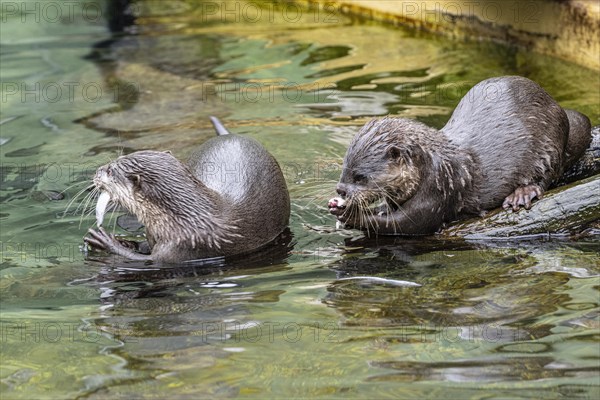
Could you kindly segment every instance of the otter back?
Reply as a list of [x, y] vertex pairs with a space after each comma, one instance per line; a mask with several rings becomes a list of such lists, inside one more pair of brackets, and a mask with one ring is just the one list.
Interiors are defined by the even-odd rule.
[[196, 177], [209, 188], [220, 194], [225, 205], [229, 221], [237, 220], [236, 225], [240, 228], [237, 232], [245, 238], [244, 243], [236, 243], [234, 247], [238, 249], [253, 249], [272, 240], [284, 230], [288, 223], [290, 211], [290, 200], [284, 177], [276, 160], [260, 143], [253, 139], [232, 134], [211, 138], [195, 150], [188, 161], [188, 165]]
[[485, 80], [474, 86], [462, 99], [447, 124], [442, 130], [452, 142], [462, 147], [472, 149], [479, 159], [482, 176], [479, 195], [481, 208], [488, 209], [497, 207], [516, 187], [537, 184], [546, 189], [562, 172], [569, 131], [569, 123], [566, 112], [536, 83], [528, 79], [520, 77], [502, 77]]

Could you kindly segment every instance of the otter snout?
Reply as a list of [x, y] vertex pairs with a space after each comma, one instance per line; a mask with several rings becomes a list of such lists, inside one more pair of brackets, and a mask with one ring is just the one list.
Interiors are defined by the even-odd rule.
[[104, 184], [107, 182], [109, 174], [108, 173], [109, 169], [109, 165], [105, 165], [98, 168], [93, 179], [94, 184], [99, 188]]
[[344, 199], [352, 192], [352, 188], [348, 187], [350, 186], [341, 182], [336, 185], [336, 192]]
[[334, 215], [340, 215], [344, 213], [346, 206], [346, 197], [351, 193], [351, 189], [346, 184], [342, 183], [338, 183], [336, 187], [336, 191], [341, 197], [336, 197], [329, 200], [328, 205], [329, 212]]

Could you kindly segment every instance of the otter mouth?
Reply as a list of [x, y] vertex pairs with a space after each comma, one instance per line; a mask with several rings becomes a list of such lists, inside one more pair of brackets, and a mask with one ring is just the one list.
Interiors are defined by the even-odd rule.
[[346, 208], [346, 200], [340, 197], [334, 197], [328, 201], [328, 209], [331, 214], [338, 216], [343, 214]]
[[365, 202], [361, 202], [357, 205], [356, 202], [352, 202], [351, 199], [347, 200], [340, 197], [335, 197], [330, 199], [328, 203], [328, 208], [330, 213], [335, 215], [339, 215], [343, 214], [348, 207], [357, 206], [362, 210], [367, 211], [372, 214], [381, 215], [385, 215], [393, 211], [394, 211], [390, 206], [385, 200], [381, 198], [377, 198], [371, 201]]
[[102, 225], [107, 208], [111, 198], [109, 193], [105, 191], [102, 191], [99, 196], [97, 201], [95, 213], [97, 225], [98, 227], [102, 226]]

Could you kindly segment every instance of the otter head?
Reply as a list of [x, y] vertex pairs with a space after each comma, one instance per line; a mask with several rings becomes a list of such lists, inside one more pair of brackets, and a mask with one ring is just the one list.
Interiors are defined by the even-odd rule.
[[347, 214], [373, 212], [370, 207], [378, 203], [381, 207], [377, 212], [385, 212], [398, 209], [417, 192], [422, 176], [419, 166], [423, 157], [422, 150], [407, 134], [406, 141], [403, 134], [408, 129], [412, 128], [413, 121], [398, 119], [385, 118], [378, 120], [372, 120], [361, 129], [353, 139], [345, 156], [342, 174], [335, 190], [345, 201], [345, 206]]
[[140, 151], [118, 158], [114, 161], [99, 168], [93, 180], [96, 187], [101, 193], [97, 203], [96, 214], [98, 226], [102, 224], [104, 214], [107, 206], [110, 201], [114, 202], [123, 207], [140, 219], [142, 223], [147, 224], [151, 218], [156, 218], [167, 210], [179, 211], [182, 201], [173, 201], [179, 197], [178, 192], [190, 190], [190, 184], [196, 180], [187, 168], [168, 152], [150, 151]]
[[168, 152], [150, 151], [140, 151], [122, 157], [98, 169], [94, 179], [94, 184], [101, 193], [97, 205], [96, 212], [97, 222], [100, 227], [108, 202], [113, 201], [122, 206], [137, 217], [146, 228], [146, 234], [151, 245], [159, 243], [163, 246], [178, 246], [179, 250], [201, 248], [220, 249], [226, 243], [231, 243], [234, 238], [239, 237], [237, 225], [223, 217], [222, 208], [223, 204], [219, 194], [207, 187], [193, 175], [192, 171]]

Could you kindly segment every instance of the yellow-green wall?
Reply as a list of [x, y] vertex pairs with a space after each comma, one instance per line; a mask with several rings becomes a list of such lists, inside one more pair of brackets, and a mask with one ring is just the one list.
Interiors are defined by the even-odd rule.
[[498, 40], [526, 47], [532, 50], [556, 56], [600, 71], [600, 0], [297, 0], [301, 2], [317, 3], [322, 7], [360, 15], [369, 18], [397, 23], [461, 38], [466, 37]]

